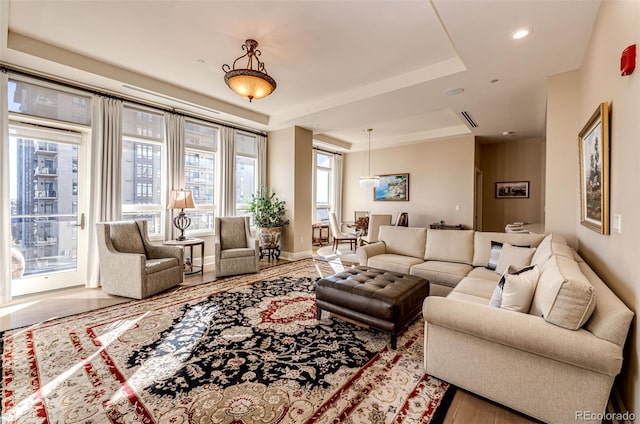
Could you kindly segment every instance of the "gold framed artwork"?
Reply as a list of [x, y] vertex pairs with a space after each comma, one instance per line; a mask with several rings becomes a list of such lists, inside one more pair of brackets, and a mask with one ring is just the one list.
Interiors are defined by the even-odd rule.
[[608, 102], [602, 102], [580, 132], [579, 137], [581, 218], [581, 225], [601, 234], [609, 234], [609, 151], [610, 147], [609, 132], [609, 107]]
[[374, 201], [409, 201], [409, 176], [408, 172], [403, 174], [395, 174], [379, 175], [380, 180], [379, 182], [379, 186], [374, 188], [373, 191]]

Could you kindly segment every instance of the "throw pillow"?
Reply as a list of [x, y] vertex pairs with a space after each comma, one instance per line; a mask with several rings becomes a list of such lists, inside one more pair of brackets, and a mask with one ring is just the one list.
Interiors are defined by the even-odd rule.
[[501, 250], [503, 243], [491, 240], [491, 244], [490, 257], [488, 262], [485, 268], [492, 270], [496, 270], [496, 269], [500, 255]]
[[504, 242], [500, 252], [500, 256], [496, 267], [495, 272], [502, 275], [507, 269], [511, 265], [521, 268], [530, 265], [532, 256], [537, 248], [522, 247], [518, 247]]
[[[539, 274], [538, 267], [534, 265], [519, 270], [514, 272], [506, 272], [504, 273], [494, 291], [490, 304], [491, 306], [523, 313], [528, 312], [535, 292]], [[509, 271], [513, 271], [513, 267], [509, 267]]]

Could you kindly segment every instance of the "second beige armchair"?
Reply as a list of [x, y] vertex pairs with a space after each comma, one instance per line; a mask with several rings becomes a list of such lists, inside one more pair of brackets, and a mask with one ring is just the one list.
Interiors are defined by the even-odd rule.
[[248, 273], [257, 273], [259, 270], [259, 243], [257, 239], [251, 236], [249, 217], [215, 217], [214, 253], [215, 259], [215, 276], [218, 277], [236, 275]]

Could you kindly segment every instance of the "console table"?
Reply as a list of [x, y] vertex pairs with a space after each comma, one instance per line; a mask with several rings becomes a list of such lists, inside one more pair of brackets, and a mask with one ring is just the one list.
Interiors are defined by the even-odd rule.
[[465, 226], [463, 224], [455, 225], [449, 225], [442, 223], [434, 223], [429, 225], [430, 230], [431, 229], [446, 230], [464, 230]]
[[[183, 265], [184, 274], [189, 275], [199, 273], [203, 275], [204, 255], [204, 240], [196, 238], [189, 238], [191, 239], [180, 240], [169, 240], [162, 243], [165, 245], [176, 246], [189, 247], [190, 251], [189, 257], [185, 261]], [[199, 265], [194, 265], [193, 260], [193, 246], [200, 246], [201, 260]]]

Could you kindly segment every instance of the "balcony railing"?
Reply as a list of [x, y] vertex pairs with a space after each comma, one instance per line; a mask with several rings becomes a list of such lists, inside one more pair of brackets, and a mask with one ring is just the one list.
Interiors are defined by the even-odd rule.
[[36, 191], [34, 197], [34, 198], [41, 199], [56, 199], [57, 197], [57, 192], [52, 190], [46, 191]]
[[59, 171], [55, 168], [45, 167], [36, 167], [34, 171], [34, 175], [39, 176], [57, 176], [58, 172]]

